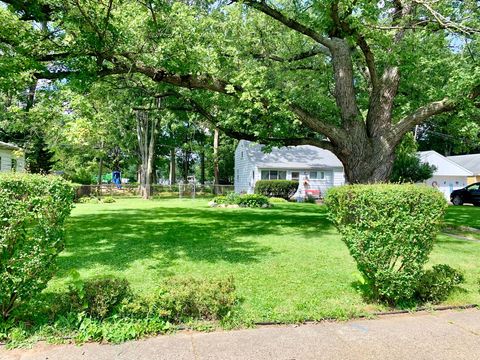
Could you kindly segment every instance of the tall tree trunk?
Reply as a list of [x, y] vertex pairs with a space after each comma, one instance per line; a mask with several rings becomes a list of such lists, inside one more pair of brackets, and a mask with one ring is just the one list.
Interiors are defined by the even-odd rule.
[[202, 149], [200, 153], [200, 184], [203, 185], [205, 184], [205, 152], [203, 148]]
[[216, 188], [219, 183], [219, 159], [218, 155], [219, 141], [219, 132], [218, 128], [215, 128], [214, 133], [213, 155], [214, 159], [214, 185], [215, 191], [216, 193]]
[[175, 148], [172, 148], [170, 151], [170, 164], [169, 179], [170, 185], [172, 185], [176, 183], [176, 163]]
[[189, 160], [188, 162], [189, 156], [189, 151], [186, 149], [185, 148], [183, 155], [184, 159], [183, 163], [184, 181], [186, 184], [188, 180], [189, 166]]
[[140, 192], [143, 199], [150, 199], [152, 194], [151, 191], [151, 184], [153, 167], [153, 163], [155, 156], [155, 147], [156, 131], [158, 120], [156, 117], [151, 119], [146, 111], [137, 111], [137, 136], [139, 145], [139, 149], [141, 161], [140, 172]]
[[98, 173], [97, 184], [100, 185], [102, 184], [103, 168], [103, 156], [101, 156], [99, 160], [99, 169]]

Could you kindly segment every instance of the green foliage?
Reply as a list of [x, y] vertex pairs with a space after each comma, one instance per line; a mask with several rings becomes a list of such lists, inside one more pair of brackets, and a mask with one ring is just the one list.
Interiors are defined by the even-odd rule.
[[297, 190], [299, 185], [298, 181], [284, 180], [260, 180], [255, 183], [255, 193], [270, 197], [277, 197], [282, 198], [288, 200], [294, 195]]
[[437, 167], [422, 162], [417, 154], [418, 147], [412, 134], [406, 134], [401, 143], [396, 150], [396, 156], [390, 179], [391, 182], [399, 183], [408, 182], [415, 183], [424, 181], [432, 177], [432, 176]]
[[84, 311], [93, 318], [98, 319], [102, 319], [112, 314], [115, 309], [124, 299], [132, 296], [130, 286], [127, 280], [113, 277], [108, 278], [90, 279], [84, 282], [73, 282], [70, 286], [67, 298], [70, 305], [71, 310], [78, 312]]
[[114, 203], [116, 202], [115, 198], [111, 196], [107, 196], [107, 197], [102, 198], [102, 202], [105, 203]]
[[448, 296], [454, 288], [465, 281], [464, 275], [462, 273], [446, 264], [434, 265], [433, 268], [425, 271], [419, 281], [416, 290], [416, 297], [422, 302], [439, 303], [447, 299]]
[[235, 291], [235, 287], [233, 277], [215, 280], [210, 280], [188, 277], [173, 277], [163, 282], [153, 296], [145, 297], [140, 297], [135, 300], [124, 304], [122, 310], [122, 314], [134, 317], [147, 318], [153, 316], [157, 316], [177, 323], [192, 320], [190, 319], [203, 320], [219, 320], [228, 316], [232, 312], [238, 301]]
[[273, 197], [269, 197], [269, 202], [272, 203], [285, 203], [289, 201], [283, 198]]
[[441, 193], [432, 188], [422, 186], [408, 185], [378, 184], [380, 185], [352, 185], [329, 189], [326, 202], [330, 212], [330, 217], [340, 233], [365, 280], [372, 297], [392, 304], [396, 304], [413, 299], [416, 286], [423, 273], [423, 268], [432, 249], [435, 237], [446, 208], [446, 202]]
[[64, 223], [72, 208], [74, 193], [72, 185], [58, 177], [51, 177], [36, 175], [14, 174], [1, 174], [0, 179], [0, 314], [4, 319], [8, 318], [11, 312], [19, 303], [27, 301], [42, 291], [53, 275], [55, 267], [55, 260], [64, 247]]
[[315, 204], [317, 200], [316, 198], [310, 195], [309, 195], [304, 198], [304, 202], [307, 203]]
[[266, 196], [258, 194], [241, 194], [241, 195], [234, 193], [230, 193], [225, 196], [217, 196], [212, 200], [214, 204], [219, 205], [237, 205], [241, 207], [247, 207], [251, 208], [258, 207], [268, 207], [271, 205], [268, 198]]

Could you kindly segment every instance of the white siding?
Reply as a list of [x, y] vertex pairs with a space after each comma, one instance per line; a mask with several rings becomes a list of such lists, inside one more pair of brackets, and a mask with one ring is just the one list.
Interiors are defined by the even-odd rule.
[[437, 187], [439, 191], [443, 193], [447, 201], [450, 201], [450, 195], [452, 191], [462, 188], [468, 185], [467, 178], [466, 176], [440, 176], [434, 175], [433, 177], [425, 181], [425, 184], [429, 186], [433, 186]]
[[[12, 163], [12, 158], [14, 158], [13, 152], [10, 150], [4, 149], [0, 149], [0, 159], [1, 157], [0, 166], [0, 172], [9, 172], [13, 169], [11, 169]], [[25, 159], [23, 155], [22, 157], [18, 158], [17, 159], [17, 166], [16, 171], [19, 172], [24, 172], [25, 168]]]
[[257, 176], [256, 171], [254, 175], [255, 166], [248, 157], [248, 153], [246, 147], [247, 146], [244, 141], [240, 141], [236, 149], [235, 154], [235, 171], [234, 188], [236, 193], [252, 193], [253, 191], [254, 182], [253, 175]]
[[345, 184], [345, 177], [344, 173], [343, 168], [337, 168], [333, 169], [333, 186], [340, 186]]

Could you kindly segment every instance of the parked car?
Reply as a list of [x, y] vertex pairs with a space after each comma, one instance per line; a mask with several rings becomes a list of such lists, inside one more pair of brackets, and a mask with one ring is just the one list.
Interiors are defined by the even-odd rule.
[[475, 206], [480, 206], [480, 182], [478, 182], [465, 187], [461, 189], [455, 190], [451, 193], [450, 197], [451, 201], [454, 205], [462, 205], [465, 203], [469, 203]]

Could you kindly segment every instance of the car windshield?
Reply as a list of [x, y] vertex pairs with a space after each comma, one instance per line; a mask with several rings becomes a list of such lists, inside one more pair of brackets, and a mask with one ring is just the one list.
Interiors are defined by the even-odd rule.
[[475, 191], [480, 189], [480, 184], [474, 184], [469, 186], [466, 188], [470, 191]]

